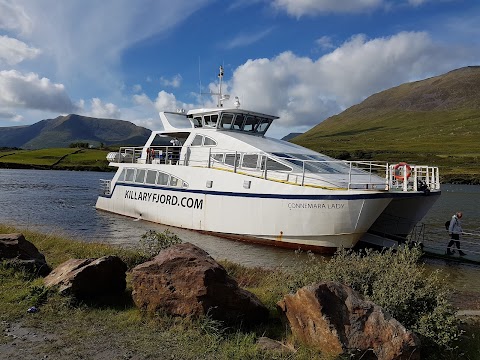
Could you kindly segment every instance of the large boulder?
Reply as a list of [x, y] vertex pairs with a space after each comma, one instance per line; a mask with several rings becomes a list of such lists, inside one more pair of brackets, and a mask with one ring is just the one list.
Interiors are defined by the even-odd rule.
[[47, 263], [43, 254], [39, 252], [35, 245], [25, 239], [24, 235], [20, 233], [13, 233], [11, 234], [0, 234], [0, 260], [6, 260], [22, 267], [31, 272], [34, 272], [42, 276], [47, 275], [51, 270]]
[[67, 295], [72, 295], [79, 298], [83, 298], [91, 296], [108, 295], [120, 294], [124, 292], [126, 287], [126, 274], [127, 266], [118, 256], [106, 256], [96, 259], [70, 259], [60, 265], [56, 268], [43, 280], [46, 287], [51, 287], [58, 286], [60, 294]]
[[206, 315], [229, 324], [240, 324], [249, 325], [262, 322], [268, 318], [268, 311], [255, 295], [238, 287], [237, 282], [227, 274], [225, 269], [203, 250], [190, 243], [185, 243], [170, 247], [162, 251], [151, 261], [141, 264], [134, 268], [132, 272], [133, 300], [138, 307], [152, 313], [158, 311], [177, 316], [192, 316], [196, 317]]
[[296, 294], [286, 295], [277, 305], [282, 314], [287, 318], [293, 334], [296, 338], [304, 343], [317, 349], [323, 353], [334, 356], [342, 354], [358, 354], [364, 359], [370, 358], [382, 360], [420, 359], [419, 339], [410, 331], [372, 302], [363, 300], [357, 293], [347, 286], [333, 282], [324, 282], [299, 289]]

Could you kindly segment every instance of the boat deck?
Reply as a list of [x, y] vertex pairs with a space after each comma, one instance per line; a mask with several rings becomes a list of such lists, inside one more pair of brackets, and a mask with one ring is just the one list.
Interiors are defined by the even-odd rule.
[[154, 166], [159, 166], [163, 164], [209, 168], [221, 171], [227, 171], [258, 178], [293, 185], [321, 188], [331, 190], [349, 190], [353, 189], [401, 192], [436, 191], [440, 189], [438, 166], [434, 167], [419, 165], [410, 165], [403, 163], [394, 165], [380, 162], [370, 161], [316, 160], [307, 156], [295, 157], [290, 154], [283, 156], [262, 152], [242, 152], [213, 148], [206, 149], [202, 156], [190, 157], [192, 149], [188, 146], [153, 146], [148, 148], [142, 147], [121, 147], [119, 152], [109, 154], [112, 165], [129, 163], [136, 164], [150, 164]]

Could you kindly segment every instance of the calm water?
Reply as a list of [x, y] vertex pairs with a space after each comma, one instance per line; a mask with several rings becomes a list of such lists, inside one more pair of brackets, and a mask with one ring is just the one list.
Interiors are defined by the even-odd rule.
[[[161, 231], [169, 227], [95, 210], [95, 204], [99, 189], [99, 179], [112, 179], [113, 173], [55, 171], [35, 170], [18, 170], [0, 169], [0, 223], [13, 225], [19, 227], [48, 233], [53, 232], [68, 235], [86, 241], [104, 242], [132, 247], [137, 244], [142, 234], [151, 229]], [[190, 230], [171, 228], [182, 240], [193, 243], [207, 251], [216, 259], [228, 259], [249, 266], [261, 266], [272, 267], [280, 265], [294, 266], [298, 260], [293, 251], [244, 243], [201, 234]], [[480, 225], [480, 186], [468, 185], [443, 185], [442, 195], [423, 221], [427, 228], [442, 229], [444, 223], [456, 210], [462, 210], [464, 214], [463, 221], [464, 229], [478, 230]], [[480, 292], [480, 267], [477, 266], [447, 263], [442, 260], [428, 260], [431, 267], [439, 267], [451, 274], [458, 287], [465, 287]]]

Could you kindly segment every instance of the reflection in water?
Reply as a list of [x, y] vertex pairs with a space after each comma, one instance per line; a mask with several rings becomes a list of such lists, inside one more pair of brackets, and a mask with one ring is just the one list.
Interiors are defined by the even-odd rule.
[[[295, 267], [301, 259], [305, 259], [305, 255], [299, 257], [291, 250], [245, 243], [221, 238], [184, 229], [174, 228], [95, 210], [95, 204], [99, 189], [99, 179], [111, 179], [114, 173], [54, 171], [36, 170], [2, 170], [0, 172], [0, 223], [10, 224], [20, 228], [25, 228], [48, 233], [54, 232], [87, 241], [105, 242], [130, 247], [135, 247], [144, 233], [149, 230], [163, 231], [167, 228], [175, 233], [184, 241], [190, 242], [204, 249], [218, 260], [227, 259], [248, 266], [274, 267], [278, 266]], [[475, 206], [480, 200], [480, 186], [444, 185], [442, 189], [442, 195], [424, 220], [428, 228], [442, 228], [445, 221], [457, 210], [462, 210], [464, 214], [464, 229], [475, 229], [479, 227], [480, 207]], [[480, 267], [446, 262], [442, 260], [428, 260], [427, 266], [431, 268], [440, 268], [448, 272], [457, 289], [465, 287], [480, 292], [480, 282], [477, 278]]]

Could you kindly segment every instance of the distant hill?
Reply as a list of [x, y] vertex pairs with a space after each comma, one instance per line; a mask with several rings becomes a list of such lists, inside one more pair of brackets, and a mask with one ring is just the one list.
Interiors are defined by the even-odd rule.
[[457, 69], [443, 75], [411, 83], [407, 83], [373, 95], [361, 103], [327, 119], [305, 133], [295, 138], [293, 142], [319, 150], [326, 149], [351, 151], [358, 150], [419, 151], [446, 154], [471, 153], [480, 153], [480, 66]]
[[17, 147], [27, 149], [34, 149], [60, 147], [68, 147], [71, 143], [78, 142], [86, 142], [98, 146], [101, 142], [105, 145], [143, 145], [150, 135], [151, 131], [145, 128], [137, 126], [130, 122], [121, 120], [109, 119], [102, 119], [71, 114], [66, 116], [60, 116], [54, 119], [47, 119], [28, 126], [4, 127], [0, 127], [0, 147]]
[[346, 159], [371, 158], [388, 161], [409, 161], [426, 164], [438, 164], [452, 174], [459, 173], [460, 177], [468, 173], [480, 178], [480, 66], [471, 66], [452, 71], [443, 75], [405, 84], [374, 94], [361, 103], [325, 120], [307, 132], [295, 138], [292, 142], [335, 156]]
[[285, 136], [280, 140], [288, 141], [302, 134], [303, 133], [289, 133], [289, 134]]

